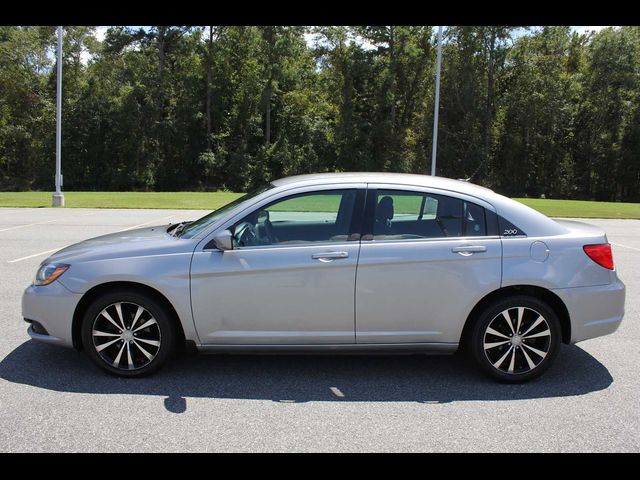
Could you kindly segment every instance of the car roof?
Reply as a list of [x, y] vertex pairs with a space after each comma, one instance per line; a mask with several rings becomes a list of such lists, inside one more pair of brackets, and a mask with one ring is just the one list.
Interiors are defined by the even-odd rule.
[[441, 177], [426, 175], [402, 173], [380, 172], [342, 172], [338, 173], [329, 172], [323, 173], [300, 175], [288, 177], [273, 181], [272, 184], [277, 187], [295, 184], [319, 184], [353, 182], [376, 183], [382, 183], [421, 186], [456, 191], [462, 193], [476, 194], [482, 192], [486, 193], [491, 191], [490, 189], [464, 181]]

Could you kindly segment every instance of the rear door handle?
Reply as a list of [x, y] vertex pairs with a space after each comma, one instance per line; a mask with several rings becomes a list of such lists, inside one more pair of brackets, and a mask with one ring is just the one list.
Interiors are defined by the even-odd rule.
[[312, 255], [312, 259], [320, 260], [322, 262], [328, 262], [332, 261], [336, 259], [348, 258], [349, 255], [348, 252], [324, 252], [320, 253], [316, 253]]
[[486, 252], [487, 249], [486, 246], [477, 246], [472, 245], [468, 246], [460, 246], [452, 248], [452, 253], [458, 253], [463, 256], [470, 256], [476, 253]]

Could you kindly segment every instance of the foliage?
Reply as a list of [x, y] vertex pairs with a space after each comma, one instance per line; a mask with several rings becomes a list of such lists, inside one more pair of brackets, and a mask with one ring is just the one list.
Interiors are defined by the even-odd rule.
[[[66, 26], [63, 65], [63, 169], [65, 190], [246, 190], [281, 176], [323, 171], [392, 171], [424, 173], [430, 170], [436, 45], [432, 26], [289, 27], [285, 26], [155, 26], [148, 28], [110, 27], [100, 42], [93, 27]], [[640, 201], [640, 27], [608, 28], [596, 33], [578, 35], [566, 27], [523, 28], [488, 26], [446, 28], [443, 55], [437, 174], [468, 179], [514, 196]], [[0, 190], [52, 189], [55, 153], [55, 27], [0, 27]]]

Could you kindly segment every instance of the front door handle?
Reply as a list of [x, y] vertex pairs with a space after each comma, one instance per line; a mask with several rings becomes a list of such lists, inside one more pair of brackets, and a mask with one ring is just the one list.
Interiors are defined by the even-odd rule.
[[452, 248], [451, 251], [454, 253], [458, 253], [463, 256], [470, 256], [476, 253], [486, 252], [487, 249], [486, 246], [477, 246], [471, 245], [469, 246], [460, 246]]
[[322, 262], [330, 262], [336, 259], [348, 258], [349, 255], [348, 252], [323, 252], [321, 253], [316, 253], [312, 255], [312, 259], [318, 260]]

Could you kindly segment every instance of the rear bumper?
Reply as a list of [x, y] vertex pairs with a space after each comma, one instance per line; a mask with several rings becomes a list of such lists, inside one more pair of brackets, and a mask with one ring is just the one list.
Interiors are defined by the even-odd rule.
[[73, 347], [72, 332], [73, 315], [76, 307], [83, 294], [77, 294], [70, 291], [57, 281], [51, 284], [46, 286], [29, 286], [24, 292], [22, 298], [22, 314], [25, 319], [38, 322], [46, 330], [47, 334], [37, 333], [30, 324], [27, 332], [32, 339], [42, 342], [69, 347]]
[[611, 284], [591, 287], [579, 287], [553, 290], [564, 302], [568, 310], [571, 321], [571, 338], [570, 343], [574, 344], [581, 341], [613, 333], [617, 330], [624, 316], [625, 292], [625, 286], [616, 276]]

